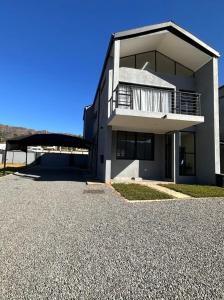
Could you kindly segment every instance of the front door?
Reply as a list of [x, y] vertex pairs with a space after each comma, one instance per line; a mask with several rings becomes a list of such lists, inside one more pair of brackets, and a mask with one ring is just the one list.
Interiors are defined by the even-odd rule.
[[165, 137], [165, 177], [168, 179], [172, 179], [172, 134], [166, 134]]

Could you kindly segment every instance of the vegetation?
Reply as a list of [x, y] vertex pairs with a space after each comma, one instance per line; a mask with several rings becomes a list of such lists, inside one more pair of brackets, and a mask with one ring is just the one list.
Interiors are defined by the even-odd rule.
[[37, 131], [33, 129], [24, 128], [22, 127], [18, 127], [6, 125], [0, 124], [0, 142], [5, 142], [7, 139], [14, 138], [21, 136], [34, 134], [37, 133], [48, 133], [46, 130], [42, 131]]
[[114, 187], [116, 191], [117, 191], [124, 197], [129, 200], [146, 200], [165, 199], [169, 199], [173, 197], [165, 193], [160, 192], [154, 189], [138, 184], [130, 184], [118, 183], [114, 183], [112, 186]]
[[206, 197], [224, 197], [224, 188], [213, 186], [203, 185], [183, 184], [162, 184], [161, 186], [171, 189], [178, 192], [183, 193], [190, 196], [197, 198]]
[[0, 164], [0, 177], [4, 176], [5, 175], [11, 174], [24, 168], [25, 168], [25, 165], [23, 164], [17, 164], [19, 163], [13, 164], [7, 163], [6, 167], [6, 171], [4, 175], [4, 169], [3, 171], [4, 165], [2, 164]]
[[2, 169], [0, 169], [0, 177], [4, 176], [5, 175], [9, 175], [10, 174], [14, 172], [7, 170], [6, 170], [5, 174], [4, 173]]

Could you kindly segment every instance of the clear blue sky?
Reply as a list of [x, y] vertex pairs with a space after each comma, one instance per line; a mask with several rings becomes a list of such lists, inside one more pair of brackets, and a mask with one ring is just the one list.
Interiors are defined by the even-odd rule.
[[[135, 27], [172, 20], [206, 42], [224, 55], [224, 4], [223, 0], [210, 1], [206, 0], [202, 1], [159, 0], [155, 1], [146, 0], [131, 1], [113, 0], [109, 1], [89, 0], [0, 0], [0, 123], [23, 126], [36, 129], [45, 129], [56, 132], [82, 133], [82, 115], [84, 106], [92, 102], [109, 39], [111, 33]], [[224, 84], [224, 56], [219, 63], [219, 85]]]

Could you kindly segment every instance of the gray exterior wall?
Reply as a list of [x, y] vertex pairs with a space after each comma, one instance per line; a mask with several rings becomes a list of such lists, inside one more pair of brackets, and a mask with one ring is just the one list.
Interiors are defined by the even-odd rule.
[[197, 181], [200, 183], [211, 183], [215, 184], [215, 174], [220, 172], [220, 165], [219, 142], [219, 124], [218, 93], [218, 80], [217, 59], [213, 58], [213, 59], [199, 70], [195, 74], [197, 93], [198, 92], [202, 94], [201, 101], [201, 106], [202, 114], [205, 118], [205, 122], [202, 124], [196, 126], [196, 167]]
[[116, 141], [117, 143], [116, 135], [117, 131], [113, 131], [112, 138], [112, 154], [111, 177], [112, 179], [118, 177], [123, 178], [140, 177], [146, 179], [160, 180], [164, 179], [165, 175], [165, 140], [164, 135], [155, 135], [155, 141], [154, 139], [155, 146], [154, 159], [153, 161], [141, 160], [128, 160], [116, 159]]
[[220, 122], [220, 138], [223, 142], [224, 140], [224, 86], [222, 86], [219, 90], [219, 106], [220, 112], [219, 110]]

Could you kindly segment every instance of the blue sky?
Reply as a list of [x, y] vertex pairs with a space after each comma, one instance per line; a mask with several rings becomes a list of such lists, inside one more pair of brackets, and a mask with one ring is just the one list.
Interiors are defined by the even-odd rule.
[[[23, 126], [36, 129], [44, 129], [55, 132], [82, 133], [82, 115], [84, 106], [92, 102], [111, 32], [172, 20], [189, 31], [220, 52], [220, 55], [224, 54], [224, 20], [223, 16], [224, 2], [220, 0], [212, 1], [191, 0], [185, 1], [176, 0], [138, 1], [118, 0], [112, 1], [84, 0], [0, 0], [0, 123]], [[219, 85], [224, 84], [224, 56], [219, 63]]]

